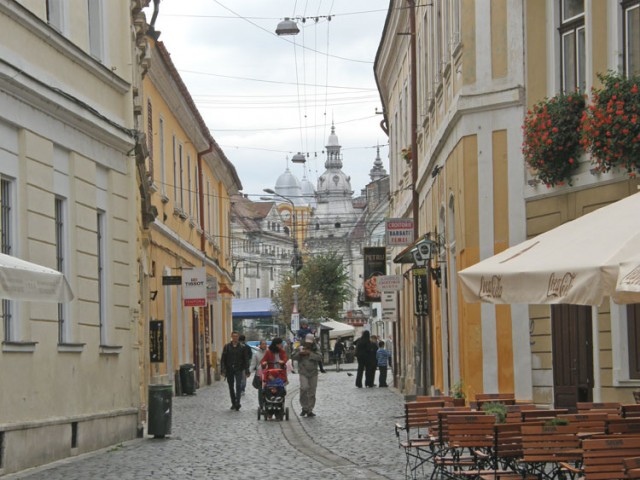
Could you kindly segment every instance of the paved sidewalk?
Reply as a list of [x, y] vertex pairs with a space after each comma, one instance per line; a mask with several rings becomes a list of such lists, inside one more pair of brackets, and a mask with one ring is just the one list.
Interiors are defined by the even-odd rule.
[[320, 374], [315, 418], [301, 418], [298, 397], [298, 375], [291, 375], [287, 398], [290, 421], [266, 421], [257, 419], [257, 391], [248, 383], [240, 412], [231, 411], [226, 382], [222, 381], [198, 390], [196, 396], [173, 397], [172, 434], [163, 439], [148, 438], [135, 440], [97, 452], [76, 457], [25, 472], [2, 477], [7, 479], [54, 480], [97, 479], [103, 480], [156, 479], [216, 479], [229, 480], [268, 477], [272, 478], [337, 479], [404, 479], [405, 457], [394, 434], [395, 417], [403, 413], [403, 398], [394, 388], [355, 388], [355, 371], [334, 372], [330, 365], [326, 374]]

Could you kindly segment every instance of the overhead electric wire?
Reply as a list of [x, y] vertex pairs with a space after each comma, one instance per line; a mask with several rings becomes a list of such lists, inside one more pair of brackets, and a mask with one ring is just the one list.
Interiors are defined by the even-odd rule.
[[[293, 127], [286, 127], [264, 128], [260, 129], [250, 128], [239, 128], [221, 129], [209, 127], [210, 132], [253, 132], [278, 131], [294, 130], [302, 127], [298, 126], [295, 126]], [[336, 125], [339, 124], [353, 123], [354, 122], [375, 118], [376, 116], [374, 113], [374, 115], [353, 119], [339, 122], [335, 122]], [[319, 125], [314, 125], [304, 128], [317, 128]]]
[[[255, 23], [248, 18], [241, 15], [227, 7], [217, 0], [213, 0], [216, 4], [232, 13], [242, 20], [244, 20], [257, 28], [263, 31], [268, 33], [273, 36], [277, 36], [275, 33]], [[362, 63], [373, 64], [373, 61], [367, 60], [352, 59], [335, 55], [331, 55], [325, 52], [318, 52], [308, 47], [301, 47], [307, 49], [319, 54], [328, 56], [342, 60], [347, 61], [358, 63]], [[295, 43], [295, 41], [289, 40], [281, 36], [277, 38], [290, 43]]]

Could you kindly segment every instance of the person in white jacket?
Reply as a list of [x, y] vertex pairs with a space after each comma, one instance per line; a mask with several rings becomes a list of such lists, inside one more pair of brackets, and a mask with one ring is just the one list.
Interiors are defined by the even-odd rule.
[[[262, 370], [261, 363], [267, 349], [267, 344], [266, 340], [261, 340], [259, 344], [259, 350], [254, 352], [251, 360], [250, 367], [250, 371], [254, 372], [254, 374], [260, 381], [260, 385], [258, 388], [258, 395], [259, 405], [261, 409], [263, 405], [263, 394], [261, 386]], [[256, 384], [254, 382], [254, 387]]]

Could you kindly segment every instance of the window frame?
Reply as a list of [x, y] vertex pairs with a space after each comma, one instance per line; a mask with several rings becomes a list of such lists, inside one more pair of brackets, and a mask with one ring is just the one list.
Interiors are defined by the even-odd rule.
[[[581, 14], [575, 15], [569, 18], [564, 19], [564, 10], [565, 0], [559, 0], [559, 24], [558, 31], [559, 35], [561, 88], [563, 92], [568, 93], [576, 91], [585, 91], [586, 87], [586, 31], [585, 20], [586, 10], [583, 3], [583, 10]], [[573, 58], [573, 62], [572, 67], [573, 85], [569, 86], [567, 55], [565, 45], [565, 41], [569, 35], [573, 36], [572, 54]], [[582, 45], [582, 51], [579, 50]]]
[[622, 44], [623, 52], [624, 72], [627, 77], [635, 75], [640, 75], [640, 45], [636, 44], [636, 55], [638, 58], [638, 65], [636, 65], [634, 71], [630, 71], [630, 50], [629, 45], [634, 43], [629, 40], [629, 21], [628, 17], [631, 10], [635, 10], [639, 18], [638, 22], [636, 35], [640, 37], [640, 0], [625, 0], [621, 2], [622, 14], [623, 46]]

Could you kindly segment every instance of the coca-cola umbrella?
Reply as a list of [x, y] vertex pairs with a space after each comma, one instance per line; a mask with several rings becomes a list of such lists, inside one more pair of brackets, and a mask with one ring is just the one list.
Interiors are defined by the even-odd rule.
[[62, 273], [53, 269], [23, 260], [16, 257], [0, 253], [0, 298], [4, 299], [62, 303], [73, 300], [74, 296], [66, 279]]
[[499, 304], [558, 304], [601, 305], [605, 297], [612, 297], [616, 303], [640, 303], [640, 192], [596, 210], [507, 249], [459, 272], [463, 295], [467, 302], [481, 302]]

